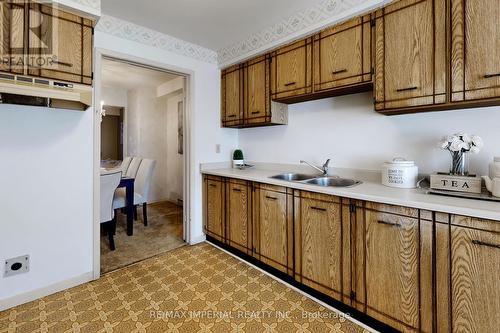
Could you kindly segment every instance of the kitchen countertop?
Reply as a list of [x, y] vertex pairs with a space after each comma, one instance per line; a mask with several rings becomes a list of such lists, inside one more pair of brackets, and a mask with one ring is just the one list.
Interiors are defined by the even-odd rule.
[[373, 181], [366, 181], [362, 179], [363, 183], [354, 187], [344, 188], [323, 187], [297, 182], [291, 182], [268, 178], [281, 173], [292, 172], [288, 169], [284, 169], [280, 171], [275, 168], [266, 169], [262, 167], [258, 167], [242, 170], [225, 167], [217, 168], [202, 167], [202, 174], [233, 178], [287, 187], [302, 190], [361, 200], [409, 207], [427, 210], [500, 221], [500, 203], [427, 194], [425, 189], [401, 189], [388, 187]]

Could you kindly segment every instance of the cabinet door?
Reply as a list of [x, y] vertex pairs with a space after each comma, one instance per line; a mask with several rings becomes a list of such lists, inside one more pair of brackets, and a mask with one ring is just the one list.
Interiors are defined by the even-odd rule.
[[446, 102], [446, 66], [445, 1], [419, 0], [402, 0], [377, 12], [376, 25], [376, 76], [375, 85], [376, 111], [395, 112], [399, 109], [444, 103]]
[[342, 219], [340, 199], [336, 197], [306, 192], [301, 192], [295, 199], [295, 212], [296, 216], [295, 223], [295, 276], [296, 280], [337, 300], [342, 300], [342, 269], [343, 254], [342, 237]]
[[312, 93], [312, 40], [309, 38], [279, 49], [272, 54], [272, 71], [271, 75], [272, 85], [272, 100], [283, 101], [296, 99], [303, 95]]
[[233, 179], [227, 181], [226, 200], [226, 205], [227, 213], [226, 217], [227, 239], [227, 243], [231, 246], [239, 250], [251, 255], [252, 249], [250, 214], [251, 201], [250, 203], [250, 190], [247, 182]]
[[451, 0], [451, 14], [451, 40], [451, 59], [452, 101], [457, 101], [496, 98], [500, 96], [500, 27], [499, 23], [500, 17], [500, 0]]
[[213, 237], [219, 241], [223, 242], [225, 238], [225, 232], [224, 209], [225, 204], [224, 191], [224, 183], [221, 177], [207, 176], [205, 179], [206, 186], [205, 193], [205, 231], [209, 236]]
[[[498, 331], [500, 320], [500, 230], [496, 225], [499, 221], [493, 221], [489, 223], [496, 228], [495, 232], [454, 225], [451, 226], [451, 307], [452, 332], [469, 332], [474, 333]], [[469, 225], [475, 224], [480, 228], [481, 220], [476, 220], [464, 217], [454, 217], [454, 222], [470, 222]]]
[[372, 77], [371, 73], [372, 69], [372, 61], [371, 42], [372, 30], [370, 20], [370, 15], [353, 19], [340, 25], [324, 30], [314, 37], [314, 91], [322, 91], [359, 84], [365, 82], [371, 83]]
[[[430, 250], [432, 235], [432, 222], [424, 221], [419, 222], [417, 210], [407, 208], [374, 204], [367, 204], [365, 226], [365, 273], [366, 313], [371, 316], [403, 332], [431, 331], [430, 324], [432, 320], [432, 311], [430, 307], [431, 291], [431, 282], [427, 279], [421, 279], [421, 268], [429, 272], [431, 265]], [[422, 328], [420, 320], [421, 313], [425, 313], [425, 322]], [[425, 282], [425, 286], [420, 285]]]
[[270, 122], [270, 75], [269, 60], [268, 56], [262, 56], [247, 63], [245, 69], [246, 86], [245, 87], [245, 124], [249, 125]]
[[258, 184], [256, 188], [256, 195], [254, 207], [254, 232], [255, 256], [264, 263], [278, 270], [290, 275], [293, 274], [293, 200], [290, 189], [262, 184]]
[[29, 74], [31, 75], [78, 83], [88, 84], [92, 84], [92, 23], [90, 20], [58, 10], [49, 6], [31, 3], [30, 8], [29, 22], [31, 29], [36, 37], [29, 38], [30, 58], [35, 57], [36, 61], [30, 68]]
[[236, 65], [222, 72], [221, 89], [222, 94], [221, 98], [222, 110], [221, 114], [223, 126], [228, 127], [237, 127], [243, 124], [243, 73], [240, 65]]
[[0, 2], [0, 20], [1, 24], [0, 29], [0, 44], [1, 50], [0, 71], [13, 73], [14, 74], [24, 74], [27, 50], [25, 43], [25, 3], [19, 2], [20, 3], [6, 2]]

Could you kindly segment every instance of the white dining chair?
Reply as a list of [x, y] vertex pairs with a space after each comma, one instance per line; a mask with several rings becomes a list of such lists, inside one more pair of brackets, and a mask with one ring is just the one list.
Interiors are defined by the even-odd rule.
[[127, 171], [131, 163], [132, 159], [132, 157], [128, 156], [124, 158], [120, 166], [120, 169], [122, 173], [122, 175], [126, 175], [127, 173]]
[[[148, 223], [147, 218], [147, 204], [149, 200], [149, 195], [153, 173], [155, 167], [156, 161], [151, 159], [143, 159], [139, 167], [137, 174], [135, 178], [134, 189], [134, 206], [141, 205], [143, 206], [143, 222], [146, 227]], [[113, 203], [113, 209], [118, 209], [126, 207], [126, 193], [124, 189], [121, 188], [116, 191], [115, 197]]]
[[106, 230], [108, 235], [110, 250], [115, 251], [114, 235], [116, 232], [116, 218], [113, 207], [113, 199], [117, 188], [120, 182], [122, 173], [120, 171], [116, 172], [101, 173], [100, 180], [100, 222]]
[[138, 157], [133, 157], [128, 168], [126, 173], [125, 176], [129, 178], [136, 178], [137, 173], [142, 160], [142, 158]]

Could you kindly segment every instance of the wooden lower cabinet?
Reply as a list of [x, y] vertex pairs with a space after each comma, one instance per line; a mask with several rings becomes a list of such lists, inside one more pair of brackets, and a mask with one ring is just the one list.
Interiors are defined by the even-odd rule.
[[343, 276], [343, 259], [342, 218], [341, 199], [337, 197], [301, 191], [297, 191], [295, 199], [295, 278], [298, 282], [315, 289], [337, 300], [342, 300], [343, 288], [342, 282]]
[[293, 201], [292, 190], [287, 188], [263, 184], [254, 184], [255, 188], [253, 204], [254, 246], [254, 256], [262, 262], [280, 271], [289, 275], [293, 275]]
[[437, 295], [441, 296], [438, 300], [438, 332], [469, 332], [473, 333], [486, 332], [498, 332], [500, 322], [500, 223], [496, 221], [490, 221], [461, 216], [452, 216], [450, 225], [437, 229], [437, 248], [445, 248], [441, 255], [437, 257]]
[[367, 202], [265, 184], [205, 175], [204, 198], [205, 231], [207, 235], [255, 258], [262, 263], [290, 276], [298, 283], [343, 303], [401, 332], [478, 332], [497, 332], [500, 322], [500, 222], [426, 211], [412, 208]]
[[212, 176], [205, 176], [204, 181], [204, 198], [205, 202], [204, 206], [204, 227], [206, 234], [214, 238], [219, 241], [224, 242], [225, 236], [225, 197], [224, 180], [222, 177]]
[[226, 184], [226, 240], [227, 244], [247, 254], [252, 254], [252, 240], [251, 207], [251, 189], [247, 181], [233, 179], [229, 179]]
[[357, 244], [364, 247], [364, 259], [358, 263], [364, 266], [364, 273], [365, 312], [372, 317], [381, 321], [403, 332], [432, 332], [432, 277], [431, 273], [432, 237], [432, 221], [419, 220], [419, 210], [414, 209], [371, 203], [366, 203], [364, 219], [361, 224], [365, 234], [363, 244]]

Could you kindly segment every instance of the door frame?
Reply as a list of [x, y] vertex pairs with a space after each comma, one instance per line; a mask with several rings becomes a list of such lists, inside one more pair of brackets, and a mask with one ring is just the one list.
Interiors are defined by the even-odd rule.
[[106, 58], [152, 69], [180, 75], [184, 77], [184, 115], [183, 124], [184, 128], [183, 143], [184, 152], [183, 167], [183, 233], [184, 241], [189, 244], [191, 241], [191, 199], [193, 198], [191, 184], [193, 185], [191, 160], [192, 152], [192, 142], [194, 142], [192, 127], [192, 113], [191, 106], [194, 105], [194, 86], [193, 82], [194, 72], [174, 65], [165, 64], [103, 48], [94, 48], [94, 78], [93, 101], [93, 139], [93, 218], [92, 222], [93, 236], [93, 279], [99, 279], [101, 274], [100, 267], [100, 176], [101, 116], [100, 112], [101, 90], [101, 75], [102, 59]]

